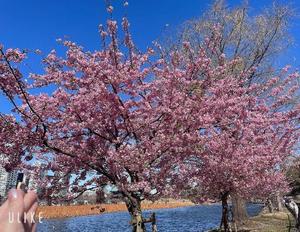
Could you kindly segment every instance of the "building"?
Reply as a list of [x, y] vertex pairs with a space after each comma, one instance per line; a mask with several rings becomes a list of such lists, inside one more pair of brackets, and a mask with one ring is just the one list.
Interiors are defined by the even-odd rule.
[[24, 174], [19, 172], [17, 171], [19, 170], [14, 170], [10, 172], [9, 172], [7, 176], [6, 189], [6, 195], [10, 189], [15, 188], [16, 188], [17, 184], [18, 181], [22, 181], [23, 177]]
[[40, 169], [39, 174], [38, 176], [34, 176], [34, 173], [25, 172], [18, 169], [8, 172], [5, 169], [1, 164], [5, 163], [6, 156], [2, 154], [0, 154], [0, 203], [5, 199], [9, 190], [13, 188], [16, 188], [19, 182], [23, 182], [28, 189], [35, 189], [38, 193], [40, 190], [40, 188], [38, 184], [37, 179], [44, 179], [47, 173], [42, 167], [41, 163], [40, 162], [36, 162], [35, 166]]
[[1, 166], [0, 167], [0, 203], [2, 200], [6, 195], [6, 189], [8, 174], [5, 169]]
[[22, 178], [23, 174], [17, 170], [14, 170], [10, 172], [7, 172], [1, 165], [0, 168], [0, 201], [1, 201], [6, 198], [8, 191], [13, 188], [16, 188], [17, 182]]
[[0, 201], [1, 201], [6, 198], [6, 196], [8, 192], [11, 188], [15, 188], [17, 183], [18, 178], [22, 178], [19, 175], [20, 172], [18, 170], [14, 170], [10, 172], [7, 172], [6, 170], [1, 164], [5, 163], [6, 159], [7, 161], [7, 156], [3, 155], [5, 154], [0, 154]]

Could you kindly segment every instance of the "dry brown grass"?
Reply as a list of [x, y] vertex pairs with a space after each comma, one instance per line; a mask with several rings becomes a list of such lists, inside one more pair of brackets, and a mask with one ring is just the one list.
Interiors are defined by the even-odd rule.
[[272, 213], [267, 213], [259, 215], [250, 219], [246, 224], [243, 229], [246, 229], [252, 232], [290, 232], [294, 231], [293, 227], [294, 223], [292, 215], [287, 212], [278, 212], [271, 214]]
[[[82, 205], [60, 206], [40, 206], [37, 211], [37, 214], [41, 212], [44, 219], [45, 218], [59, 218], [79, 216], [90, 215], [94, 215], [104, 213], [114, 212], [121, 211], [126, 211], [126, 205], [122, 203], [117, 204], [109, 204], [87, 205]], [[190, 206], [194, 204], [190, 202], [173, 201], [166, 203], [161, 202], [155, 203], [147, 202], [141, 205], [143, 209], [153, 209], [172, 208]]]

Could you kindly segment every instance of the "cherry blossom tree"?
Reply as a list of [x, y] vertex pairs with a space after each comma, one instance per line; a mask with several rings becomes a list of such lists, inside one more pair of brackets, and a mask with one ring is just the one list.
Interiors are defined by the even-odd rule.
[[[266, 92], [281, 79], [275, 77], [265, 84], [245, 87], [242, 76], [252, 75], [250, 71], [231, 72], [232, 68], [239, 62], [238, 58], [227, 61], [224, 54], [220, 55], [220, 65], [215, 66], [207, 53], [207, 48], [213, 53], [218, 37], [206, 39], [201, 49], [194, 51], [186, 41], [183, 45], [190, 56], [183, 56], [178, 52], [173, 52], [170, 59], [156, 56], [151, 48], [144, 53], [137, 52], [130, 36], [128, 20], [124, 18], [122, 22], [124, 41], [118, 37], [117, 22], [113, 20], [107, 20], [107, 30], [100, 24], [100, 33], [103, 45], [102, 50], [90, 52], [70, 41], [61, 41], [67, 49], [66, 57], [59, 57], [54, 50], [44, 60], [45, 74], [30, 74], [27, 83], [16, 65], [25, 59], [26, 54], [16, 49], [5, 49], [1, 46], [0, 65], [1, 90], [13, 105], [12, 115], [1, 115], [0, 153], [6, 154], [7, 159], [2, 162], [8, 167], [23, 166], [36, 173], [40, 172], [41, 166], [31, 165], [34, 159], [43, 164], [43, 169], [57, 173], [49, 183], [41, 180], [39, 184], [47, 189], [44, 194], [62, 196], [59, 190], [66, 186], [71, 186], [65, 198], [75, 197], [87, 190], [94, 189], [99, 192], [104, 185], [110, 184], [113, 191], [121, 195], [132, 218], [133, 231], [140, 232], [145, 230], [141, 207], [142, 199], [154, 199], [164, 195], [179, 196], [183, 188], [189, 184], [198, 186], [198, 198], [217, 198], [223, 200], [223, 216], [226, 230], [226, 215], [228, 194], [238, 193], [248, 197], [259, 193], [254, 190], [261, 189], [260, 194], [267, 194], [274, 188], [282, 189], [283, 176], [277, 166], [289, 155], [298, 135], [299, 108], [274, 112], [272, 108], [287, 101], [291, 95], [297, 93], [298, 85], [291, 87], [291, 83], [300, 80], [297, 73], [288, 76], [282, 87], [275, 88], [264, 98], [255, 97], [255, 92], [262, 91]], [[64, 178], [72, 174], [76, 176], [70, 184], [70, 178]]]
[[[195, 112], [193, 116], [196, 123], [196, 128], [199, 128], [198, 150], [190, 156], [188, 154], [173, 173], [174, 185], [179, 186], [178, 191], [193, 189], [192, 194], [200, 201], [209, 199], [216, 200], [221, 200], [223, 211], [221, 227], [224, 223], [224, 230], [228, 232], [228, 197], [237, 195], [246, 199], [253, 197], [269, 197], [271, 194], [288, 191], [288, 183], [280, 167], [295, 151], [295, 146], [299, 141], [299, 105], [295, 105], [291, 102], [299, 93], [299, 72], [288, 74], [288, 67], [284, 68], [279, 76], [261, 84], [245, 85], [247, 78], [252, 72], [230, 73], [232, 65], [237, 65], [238, 59], [229, 62], [225, 62], [211, 72], [205, 72], [204, 77], [196, 85], [201, 91], [201, 97], [192, 106], [190, 110]], [[188, 47], [192, 56], [194, 52]], [[209, 81], [209, 85], [202, 85]], [[194, 95], [200, 94], [196, 90]]]
[[[203, 41], [206, 37], [210, 37], [213, 32], [214, 34], [213, 26], [218, 24], [220, 28], [220, 37], [219, 42], [216, 46], [217, 51], [209, 56], [218, 64], [220, 54], [225, 53], [227, 59], [231, 59], [239, 57], [242, 61], [238, 63], [232, 70], [233, 73], [237, 70], [253, 70], [252, 75], [247, 75], [248, 81], [247, 85], [251, 85], [251, 83], [266, 81], [277, 73], [277, 68], [274, 64], [274, 60], [280, 60], [279, 56], [291, 45], [291, 36], [288, 31], [294, 16], [294, 10], [287, 5], [282, 5], [274, 3], [260, 11], [251, 12], [248, 2], [244, 2], [240, 4], [234, 4], [234, 6], [229, 6], [228, 1], [220, 0], [216, 0], [199, 18], [188, 20], [178, 27], [166, 31], [162, 37], [163, 51], [167, 56], [173, 49], [180, 50], [184, 53], [185, 51], [182, 47], [182, 41], [189, 41], [193, 48], [197, 48]], [[248, 218], [246, 208], [245, 200], [237, 196], [231, 198], [233, 203], [234, 220], [239, 224]], [[299, 98], [295, 104], [299, 103]]]
[[[88, 53], [81, 47], [70, 41], [61, 42], [67, 49], [66, 58], [60, 58], [53, 50], [44, 60], [45, 74], [31, 74], [26, 83], [17, 66], [27, 55], [16, 49], [1, 49], [1, 89], [13, 105], [13, 116], [1, 115], [1, 152], [9, 157], [4, 162], [8, 167], [22, 166], [38, 174], [41, 168], [30, 164], [31, 160], [39, 160], [45, 170], [56, 174], [47, 181], [40, 180], [39, 186], [44, 188], [43, 195], [62, 197], [60, 190], [70, 185], [70, 194], [64, 198], [75, 197], [87, 190], [94, 189], [98, 192], [105, 185], [111, 185], [113, 191], [121, 195], [132, 217], [133, 231], [145, 231], [140, 202], [145, 199], [153, 199], [164, 193], [158, 186], [163, 186], [165, 174], [172, 162], [179, 162], [180, 156], [175, 154], [189, 153], [193, 146], [193, 139], [186, 134], [183, 122], [186, 116], [182, 109], [188, 108], [185, 95], [176, 92], [172, 86], [180, 84], [174, 72], [163, 78], [159, 78], [158, 72], [162, 76], [165, 68], [167, 73], [168, 67], [161, 68], [164, 61], [160, 59], [151, 61], [152, 49], [142, 54], [135, 51], [128, 29], [128, 21], [124, 18], [122, 23], [124, 34], [124, 46], [118, 41], [116, 21], [107, 20], [107, 31], [100, 25], [100, 32], [103, 44], [103, 50]], [[64, 178], [72, 174], [76, 176], [70, 184], [70, 178]], [[129, 52], [123, 53], [126, 48]], [[88, 174], [93, 172], [92, 177]]]

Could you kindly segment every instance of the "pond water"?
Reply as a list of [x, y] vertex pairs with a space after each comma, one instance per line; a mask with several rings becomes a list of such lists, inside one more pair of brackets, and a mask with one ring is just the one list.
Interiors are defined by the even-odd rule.
[[[199, 206], [194, 206], [171, 209], [149, 210], [145, 211], [145, 215], [149, 216], [152, 212], [156, 212], [158, 229], [159, 232], [199, 232], [208, 230], [212, 228], [218, 227], [221, 215], [221, 205], [201, 205]], [[129, 224], [130, 217], [127, 212], [118, 212], [114, 213], [109, 213], [100, 215], [76, 217], [63, 219], [57, 219], [45, 220], [40, 224], [38, 226], [38, 232], [113, 232], [131, 232], [131, 228]], [[258, 214], [262, 209], [262, 205], [252, 204], [247, 207], [249, 215], [254, 216]], [[147, 231], [151, 231], [150, 226]]]

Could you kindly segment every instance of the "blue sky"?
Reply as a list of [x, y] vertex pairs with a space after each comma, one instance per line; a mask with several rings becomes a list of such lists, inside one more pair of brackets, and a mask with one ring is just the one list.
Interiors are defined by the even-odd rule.
[[[98, 24], [105, 23], [107, 16], [104, 0], [51, 0], [0, 0], [0, 6], [1, 10], [0, 17], [0, 43], [7, 47], [15, 47], [42, 50], [44, 55], [54, 48], [59, 50], [60, 46], [57, 44], [56, 39], [66, 36], [89, 50], [94, 50], [100, 47], [98, 32]], [[200, 16], [212, 1], [208, 0], [128, 0], [129, 4], [127, 8], [126, 12], [131, 23], [131, 29], [135, 42], [140, 49], [144, 49], [154, 40], [160, 36], [166, 24], [175, 27], [186, 20]], [[295, 46], [287, 51], [282, 58], [282, 63], [288, 63], [299, 68], [300, 61], [299, 45], [300, 39], [300, 22], [295, 22], [292, 33], [295, 38]], [[41, 64], [39, 58], [32, 58], [28, 61], [28, 65], [23, 67], [28, 72], [41, 72]], [[272, 3], [272, 0], [249, 0], [251, 11], [254, 12]], [[125, 13], [122, 0], [115, 0], [111, 2], [115, 6], [114, 17], [119, 20]], [[7, 112], [8, 106], [4, 99], [0, 96], [0, 112]], [[282, 1], [278, 1], [282, 3], [290, 2], [299, 14], [300, 3], [298, 0], [292, 1]], [[241, 2], [240, 0], [227, 0], [228, 6], [234, 6]]]

